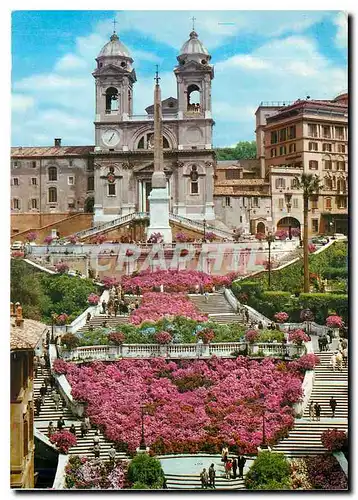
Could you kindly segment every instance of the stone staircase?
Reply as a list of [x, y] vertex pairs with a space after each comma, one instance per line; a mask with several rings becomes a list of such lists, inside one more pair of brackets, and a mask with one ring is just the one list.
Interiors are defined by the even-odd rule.
[[[348, 368], [343, 368], [342, 372], [338, 371], [333, 371], [329, 363], [332, 355], [332, 351], [314, 353], [320, 357], [320, 363], [315, 370], [315, 378], [313, 387], [309, 402], [306, 408], [302, 419], [296, 419], [294, 428], [290, 432], [288, 437], [280, 442], [274, 449], [292, 457], [325, 453], [327, 451], [323, 446], [321, 442], [321, 434], [324, 430], [334, 428], [341, 430], [348, 431]], [[321, 414], [320, 421], [310, 421], [308, 408], [311, 401], [318, 402], [321, 406]], [[335, 414], [335, 418], [331, 418], [331, 410], [329, 404], [329, 400], [332, 395], [337, 401], [337, 405]]]
[[189, 294], [189, 298], [196, 306], [199, 310], [209, 315], [209, 319], [218, 323], [245, 323], [245, 319], [241, 314], [237, 314], [226, 299], [223, 293], [212, 293], [208, 295], [208, 300], [206, 300], [205, 296], [200, 294]]
[[76, 333], [77, 334], [88, 331], [90, 326], [93, 326], [94, 330], [101, 328], [104, 321], [106, 321], [108, 327], [114, 327], [120, 324], [125, 324], [129, 322], [129, 315], [120, 315], [108, 317], [107, 314], [102, 314], [97, 316], [93, 316], [89, 322], [79, 329]]
[[[50, 395], [50, 389], [45, 399], [45, 403], [41, 408], [39, 416], [34, 416], [34, 425], [38, 430], [47, 436], [47, 426], [51, 420], [55, 428], [57, 427], [57, 421], [62, 415], [65, 421], [65, 429], [68, 431], [73, 422], [76, 428], [77, 445], [69, 449], [69, 455], [79, 455], [94, 458], [93, 449], [93, 438], [95, 433], [95, 429], [90, 429], [85, 437], [81, 438], [80, 425], [82, 421], [72, 414], [68, 408], [67, 409], [62, 400], [57, 411]], [[50, 377], [50, 369], [45, 369], [41, 374], [39, 369], [37, 376], [34, 380], [34, 395], [35, 399], [39, 395], [39, 391], [45, 377]], [[101, 453], [99, 458], [108, 459], [108, 451], [112, 443], [104, 437], [100, 430], [99, 432]], [[115, 457], [126, 459], [128, 458], [125, 453], [117, 452]]]

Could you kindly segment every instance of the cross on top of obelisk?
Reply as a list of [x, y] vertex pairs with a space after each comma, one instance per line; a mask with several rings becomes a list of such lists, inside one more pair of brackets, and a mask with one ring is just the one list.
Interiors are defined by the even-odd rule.
[[158, 66], [157, 64], [156, 66], [156, 71], [155, 78], [154, 78], [156, 82], [157, 85], [159, 85], [159, 81], [161, 78], [159, 77]]
[[194, 32], [195, 30], [195, 24], [196, 18], [194, 16], [190, 19], [192, 19], [193, 26], [192, 30], [193, 29]]
[[113, 33], [116, 33], [116, 26], [117, 22], [115, 18], [113, 20]]

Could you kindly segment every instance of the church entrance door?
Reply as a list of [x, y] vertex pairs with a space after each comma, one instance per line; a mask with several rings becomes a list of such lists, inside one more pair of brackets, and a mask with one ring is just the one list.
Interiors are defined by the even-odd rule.
[[148, 198], [150, 194], [152, 189], [152, 185], [151, 181], [145, 181], [145, 211], [148, 212], [149, 212], [149, 200]]

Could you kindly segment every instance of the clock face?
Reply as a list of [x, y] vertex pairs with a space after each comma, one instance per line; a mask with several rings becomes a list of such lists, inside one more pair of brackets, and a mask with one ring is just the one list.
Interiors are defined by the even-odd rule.
[[120, 136], [118, 131], [114, 129], [106, 129], [102, 134], [102, 140], [105, 145], [109, 147], [111, 147], [116, 146], [119, 142]]

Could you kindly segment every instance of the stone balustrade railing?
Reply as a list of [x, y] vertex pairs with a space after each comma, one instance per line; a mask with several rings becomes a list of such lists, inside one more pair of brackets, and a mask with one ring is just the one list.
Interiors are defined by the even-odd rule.
[[205, 344], [201, 343], [193, 344], [174, 344], [170, 345], [148, 344], [124, 344], [120, 346], [91, 346], [79, 347], [70, 351], [62, 350], [61, 357], [66, 360], [81, 360], [85, 361], [100, 360], [106, 361], [124, 358], [145, 358], [162, 357], [176, 359], [187, 359], [208, 358], [214, 355], [218, 357], [229, 358], [233, 357], [233, 352], [245, 352], [247, 348], [249, 355], [258, 357], [263, 356], [275, 356], [280, 357], [284, 355], [291, 357], [298, 355], [299, 357], [306, 352], [306, 346], [297, 346], [293, 344], [269, 343], [264, 343], [248, 344], [244, 342], [229, 342], [225, 343], [219, 343]]

